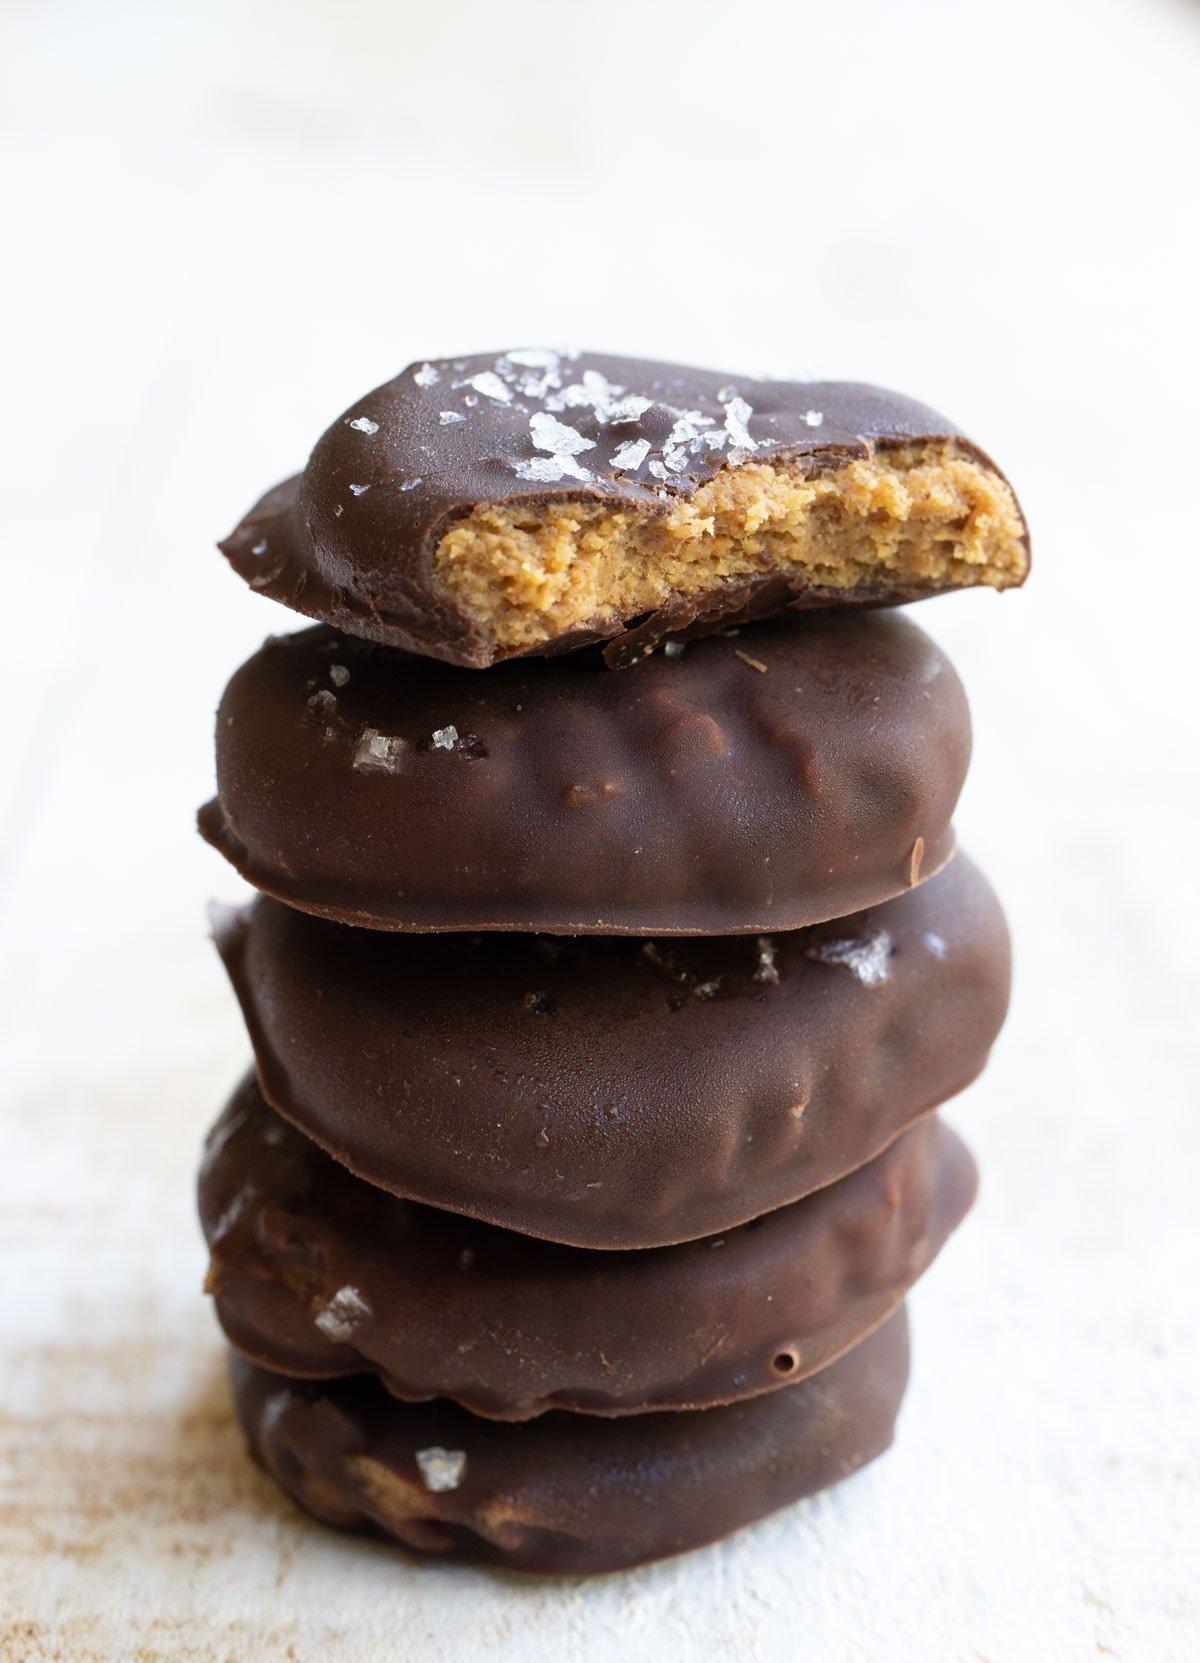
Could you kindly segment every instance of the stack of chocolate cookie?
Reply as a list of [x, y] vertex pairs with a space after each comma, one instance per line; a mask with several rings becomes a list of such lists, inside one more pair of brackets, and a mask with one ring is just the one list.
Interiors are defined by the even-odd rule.
[[966, 699], [949, 661], [893, 603], [975, 583], [1000, 589], [1024, 581], [1029, 545], [1019, 506], [995, 465], [931, 410], [869, 387], [738, 380], [672, 365], [531, 349], [413, 366], [354, 405], [320, 440], [303, 474], [267, 494], [223, 547], [250, 585], [321, 622], [263, 647], [229, 682], [217, 720], [218, 796], [200, 814], [201, 831], [263, 895], [217, 918], [217, 941], [249, 1027], [256, 1063], [209, 1137], [199, 1187], [217, 1314], [234, 1349], [234, 1398], [253, 1452], [302, 1505], [335, 1525], [375, 1524], [414, 1550], [566, 1574], [610, 1570], [696, 1546], [852, 1472], [888, 1445], [908, 1372], [904, 1297], [972, 1202], [971, 1156], [932, 1112], [980, 1071], [1005, 1014], [1010, 963], [1004, 918], [982, 875], [955, 851], [951, 820], [971, 749]]

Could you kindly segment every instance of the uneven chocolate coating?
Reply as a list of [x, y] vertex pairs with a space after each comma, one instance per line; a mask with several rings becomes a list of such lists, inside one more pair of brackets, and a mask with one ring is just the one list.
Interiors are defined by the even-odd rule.
[[977, 1174], [965, 1145], [930, 1115], [861, 1170], [801, 1201], [719, 1236], [669, 1248], [613, 1254], [546, 1243], [402, 1200], [354, 1178], [266, 1107], [252, 1076], [242, 1083], [209, 1137], [199, 1184], [200, 1217], [212, 1254], [208, 1282], [225, 1335], [245, 1356], [276, 1372], [319, 1379], [375, 1371], [394, 1394], [409, 1401], [445, 1397], [484, 1417], [521, 1421], [554, 1408], [609, 1415], [711, 1407], [787, 1386], [829, 1365], [887, 1317], [934, 1258], [973, 1200]]
[[353, 641], [323, 627], [269, 642], [231, 678], [216, 720], [218, 797], [200, 812], [201, 832], [256, 886], [293, 906], [345, 922], [403, 931], [504, 930], [580, 933], [728, 934], [793, 929], [883, 901], [942, 867], [954, 849], [950, 822], [970, 756], [970, 723], [965, 694], [949, 661], [917, 627], [898, 614], [794, 615], [761, 624], [749, 635], [692, 641], [679, 655], [653, 657], [631, 675], [609, 675], [595, 654], [508, 664], [482, 675]]
[[247, 1020], [267, 1101], [354, 1172], [402, 1196], [528, 1234], [577, 1246], [622, 1249], [660, 1246], [721, 1232], [797, 1199], [863, 1165], [912, 1123], [975, 1078], [1006, 1013], [1009, 981], [1009, 939], [1000, 906], [982, 876], [961, 856], [937, 877], [878, 909], [759, 943], [739, 937], [649, 943], [621, 938], [562, 940], [516, 936], [401, 936], [342, 928], [266, 900], [218, 919], [217, 940]]
[[236, 1410], [255, 1457], [300, 1505], [330, 1525], [381, 1530], [418, 1555], [475, 1560], [525, 1572], [577, 1576], [618, 1570], [698, 1547], [848, 1476], [888, 1448], [908, 1375], [908, 1326], [903, 1309], [829, 1368], [787, 1389], [744, 1403], [701, 1411], [651, 1414], [610, 1420], [558, 1412], [515, 1426], [481, 1420], [452, 1404], [403, 1405], [368, 1377], [322, 1385], [292, 1381], [234, 1356], [231, 1370]]
[[[827, 471], [880, 450], [945, 440], [998, 474], [994, 464], [946, 418], [909, 398], [865, 384], [757, 380], [673, 364], [596, 354], [555, 354], [533, 349], [541, 363], [521, 363], [519, 354], [485, 354], [409, 367], [350, 406], [320, 438], [303, 473], [277, 486], [258, 503], [220, 546], [236, 571], [254, 588], [292, 608], [358, 636], [478, 669], [494, 661], [495, 649], [434, 570], [434, 550], [450, 526], [482, 503], [537, 506], [562, 498], [661, 513], [737, 460], [803, 459], [812, 471]], [[760, 579], [721, 585], [645, 619], [598, 619], [531, 650], [555, 652], [615, 636], [638, 624], [641, 642], [705, 617], [709, 623], [747, 608], [756, 614], [785, 605], [880, 604], [922, 597], [929, 589], [892, 582], [861, 590], [825, 589], [768, 571]], [[573, 458], [549, 455], [530, 425], [539, 415], [567, 425], [590, 447]], [[697, 414], [706, 433], [677, 444], [678, 422]], [[634, 446], [635, 465], [614, 466], [612, 458]], [[555, 460], [568, 466], [555, 480]]]

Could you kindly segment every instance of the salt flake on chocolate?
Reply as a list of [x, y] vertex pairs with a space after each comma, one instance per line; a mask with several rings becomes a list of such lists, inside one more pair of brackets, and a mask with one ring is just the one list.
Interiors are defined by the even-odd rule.
[[776, 962], [777, 949], [771, 937], [764, 936], [756, 938], [757, 959], [753, 977], [754, 982], [766, 985], [778, 985], [780, 977]]
[[467, 417], [464, 413], [460, 412], [443, 410], [439, 414], [439, 420], [442, 426], [466, 421]]
[[651, 408], [653, 400], [637, 395], [627, 395], [609, 405], [602, 419], [613, 426], [639, 420], [644, 413]]
[[459, 741], [459, 735], [455, 726], [449, 725], [443, 728], [435, 730], [430, 738], [433, 748], [453, 750]]
[[610, 459], [611, 466], [623, 470], [634, 470], [640, 467], [652, 447], [648, 440], [630, 440], [622, 444]]
[[557, 368], [560, 355], [556, 350], [544, 348], [511, 349], [503, 355], [503, 359], [511, 363], [522, 367], [546, 369]]
[[416, 385], [423, 388], [431, 387], [439, 382], [440, 378], [439, 372], [430, 362], [424, 362], [418, 370], [414, 372], [413, 379]]
[[533, 443], [536, 449], [550, 452], [557, 458], [574, 456], [595, 447], [595, 442], [586, 438], [574, 428], [560, 422], [553, 416], [544, 412], [537, 412], [530, 417], [529, 424]]
[[362, 484], [352, 483], [348, 486], [350, 491], [355, 497], [360, 497], [370, 489], [370, 484]]
[[890, 936], [884, 931], [875, 930], [860, 938], [828, 940], [805, 949], [805, 956], [818, 962], [846, 968], [864, 986], [871, 987], [880, 985], [888, 980], [892, 942]]
[[423, 1483], [427, 1491], [434, 1493], [454, 1490], [461, 1484], [467, 1463], [466, 1452], [459, 1450], [449, 1450], [441, 1446], [432, 1446], [414, 1452], [414, 1458]]
[[808, 410], [805, 414], [804, 418], [806, 425], [812, 428], [817, 428], [821, 426], [824, 420], [823, 413], [815, 410]]
[[372, 1314], [371, 1308], [357, 1288], [347, 1285], [340, 1288], [317, 1314], [314, 1320], [317, 1328], [328, 1337], [338, 1343], [348, 1339], [359, 1325]]
[[349, 428], [371, 436], [379, 431], [379, 424], [364, 416], [348, 421]]
[[571, 458], [552, 456], [520, 460], [511, 464], [518, 477], [528, 481], [540, 483], [556, 483], [568, 476], [584, 481], [590, 479], [591, 475]]
[[750, 434], [747, 424], [752, 415], [752, 408], [742, 397], [735, 397], [722, 404], [725, 415], [725, 427], [734, 445], [748, 453], [756, 449], [756, 442]]
[[512, 392], [496, 372], [486, 371], [472, 376], [467, 384], [471, 386], [480, 394], [495, 401], [505, 403], [511, 402]]
[[361, 732], [352, 760], [352, 767], [358, 772], [398, 773], [406, 747], [406, 742], [402, 737], [386, 735], [372, 728], [366, 728]]

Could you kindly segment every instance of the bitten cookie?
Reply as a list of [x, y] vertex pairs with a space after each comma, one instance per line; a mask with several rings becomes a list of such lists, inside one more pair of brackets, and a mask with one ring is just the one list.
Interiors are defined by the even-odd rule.
[[351, 406], [321, 437], [303, 474], [268, 493], [221, 546], [236, 571], [256, 590], [349, 633], [472, 667], [613, 638], [610, 656], [635, 658], [666, 633], [797, 606], [897, 602], [975, 584], [999, 589], [1022, 583], [1028, 568], [1028, 530], [1010, 486], [986, 455], [937, 412], [892, 392], [849, 383], [765, 381], [638, 359], [528, 349], [413, 365]]
[[380, 1529], [417, 1554], [485, 1561], [525, 1572], [573, 1576], [618, 1570], [703, 1545], [848, 1475], [888, 1448], [907, 1379], [908, 1339], [904, 1309], [827, 1370], [784, 1390], [725, 1408], [605, 1419], [557, 1412], [517, 1425], [481, 1420], [450, 1404], [401, 1404], [370, 1378], [317, 1385], [288, 1380], [235, 1357], [232, 1366], [235, 1406], [251, 1448], [268, 1472], [306, 1509], [333, 1526]]
[[672, 656], [660, 653], [629, 674], [611, 675], [594, 653], [504, 665], [482, 675], [350, 640], [324, 628], [269, 642], [234, 675], [221, 702], [217, 724], [217, 798], [200, 813], [201, 831], [252, 884], [293, 906], [344, 922], [403, 931], [504, 930], [581, 934], [725, 934], [793, 929], [886, 900], [940, 869], [953, 850], [951, 819], [971, 754], [969, 712], [959, 679], [940, 649], [900, 614], [791, 616], [756, 626], [751, 635], [697, 640]]
[[409, 1401], [445, 1397], [485, 1417], [520, 1421], [554, 1408], [609, 1415], [710, 1407], [782, 1387], [821, 1370], [885, 1319], [932, 1261], [973, 1200], [977, 1176], [970, 1155], [955, 1135], [929, 1116], [859, 1171], [801, 1201], [721, 1235], [670, 1248], [615, 1254], [558, 1246], [398, 1199], [355, 1178], [268, 1109], [252, 1077], [243, 1082], [208, 1138], [199, 1187], [200, 1214], [211, 1255], [208, 1285], [226, 1336], [245, 1356], [274, 1371], [313, 1379], [376, 1371], [393, 1394]]
[[369, 1182], [419, 1201], [527, 1234], [584, 1247], [623, 1249], [659, 1246], [717, 1233], [791, 1202], [864, 1164], [913, 1122], [966, 1085], [981, 1069], [1008, 1007], [1009, 945], [1003, 914], [983, 876], [960, 855], [942, 874], [884, 906], [804, 931], [766, 936], [663, 940], [391, 935], [328, 924], [266, 899], [217, 919], [217, 941], [247, 1020], [265, 1098], [303, 1132]]

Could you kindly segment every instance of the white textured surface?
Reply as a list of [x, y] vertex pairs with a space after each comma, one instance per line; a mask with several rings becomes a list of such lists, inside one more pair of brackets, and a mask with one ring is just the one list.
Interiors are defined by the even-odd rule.
[[[496, 3], [47, 4], [3, 10], [4, 465], [0, 1161], [0, 1654], [6, 1659], [404, 1660], [783, 1659], [1060, 1663], [1104, 1657], [1160, 1663], [1200, 1655], [1197, 1482], [1197, 998], [1195, 622], [1198, 331], [1195, 164], [1200, 148], [1200, 7], [1178, 0], [713, 5]], [[540, 1586], [404, 1561], [306, 1524], [243, 1459], [227, 1409], [189, 1193], [201, 1133], [242, 1066], [246, 1044], [203, 928], [203, 901], [238, 889], [190, 828], [210, 781], [209, 717], [225, 675], [282, 615], [240, 589], [210, 544], [352, 396], [414, 357], [549, 338], [745, 367], [840, 373], [899, 385], [959, 415], [1012, 471], [1035, 526], [1039, 564], [1026, 596], [940, 601], [920, 616], [955, 657], [974, 700], [978, 746], [959, 826], [1008, 902], [1018, 944], [1016, 1005], [991, 1071], [953, 1114], [980, 1154], [986, 1188], [976, 1214], [914, 1300], [916, 1372], [896, 1451], [843, 1489], [686, 1560], [596, 1585]]]

